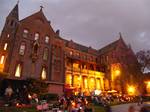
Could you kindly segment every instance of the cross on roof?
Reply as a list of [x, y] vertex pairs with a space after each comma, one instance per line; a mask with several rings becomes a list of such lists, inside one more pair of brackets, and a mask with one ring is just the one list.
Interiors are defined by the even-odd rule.
[[44, 8], [41, 4], [40, 9], [41, 7], [40, 11], [41, 10]]

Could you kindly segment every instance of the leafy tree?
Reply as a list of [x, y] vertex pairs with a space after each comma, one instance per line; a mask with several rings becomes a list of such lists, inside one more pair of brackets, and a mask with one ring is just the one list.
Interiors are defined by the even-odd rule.
[[142, 50], [136, 53], [136, 54], [138, 61], [139, 62], [141, 67], [141, 71], [143, 72], [147, 69], [150, 70], [150, 50]]
[[28, 81], [27, 86], [29, 93], [35, 93], [39, 95], [40, 94], [47, 93], [47, 90], [48, 84], [43, 81], [31, 78], [28, 78], [27, 81], [27, 83]]

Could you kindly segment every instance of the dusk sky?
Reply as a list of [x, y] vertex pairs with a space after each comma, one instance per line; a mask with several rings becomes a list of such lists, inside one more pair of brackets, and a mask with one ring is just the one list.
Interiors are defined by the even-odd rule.
[[[128, 44], [130, 43], [134, 51], [136, 52], [143, 49], [150, 49], [150, 0], [20, 0], [19, 5], [19, 16], [20, 20], [40, 10], [40, 4], [44, 7], [43, 11], [48, 20], [50, 20], [52, 26], [55, 30], [60, 29], [60, 36], [68, 40], [72, 40], [76, 42], [87, 46], [91, 46], [96, 49], [99, 49], [112, 42], [119, 38], [119, 32], [121, 32], [124, 40]], [[17, 0], [0, 0], [0, 32], [4, 25], [5, 19], [17, 2]]]

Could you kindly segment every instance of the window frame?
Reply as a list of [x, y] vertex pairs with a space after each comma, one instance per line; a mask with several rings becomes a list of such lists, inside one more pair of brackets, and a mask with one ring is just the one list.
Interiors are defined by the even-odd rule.
[[25, 28], [24, 30], [23, 28], [23, 32], [22, 35], [25, 39], [26, 38], [29, 36], [29, 30]]
[[[42, 66], [40, 74], [41, 81], [42, 80], [47, 80], [48, 76], [47, 73], [48, 75], [47, 67], [46, 66]], [[42, 78], [42, 73], [45, 68], [46, 75], [45, 79]]]
[[[5, 61], [5, 56], [3, 53], [0, 58], [0, 65], [4, 65]], [[3, 59], [3, 63], [1, 63], [2, 57], [4, 57]]]
[[[49, 56], [49, 50], [46, 46], [43, 51], [43, 57], [42, 57], [44, 61], [47, 61]], [[44, 59], [45, 51], [46, 49], [47, 51], [47, 59]]]
[[[23, 66], [22, 62], [20, 62], [16, 63], [16, 64], [14, 72], [14, 77], [17, 78], [21, 78], [22, 76], [23, 70]], [[16, 72], [18, 65], [20, 65], [21, 71], [20, 72], [20, 76], [18, 76], [20, 77], [16, 76]]]
[[6, 41], [4, 44], [3, 50], [6, 51], [8, 48], [8, 43]]
[[34, 40], [36, 41], [40, 39], [40, 33], [36, 32], [34, 35]]
[[[45, 42], [47, 45], [50, 41], [50, 38], [47, 34], [45, 37]], [[48, 42], [47, 40], [48, 38]]]
[[[19, 55], [24, 56], [26, 51], [26, 45], [25, 41], [22, 41], [20, 44], [19, 49], [19, 53], [18, 51]], [[21, 45], [23, 45], [23, 42], [25, 47], [24, 50], [24, 54], [22, 54], [20, 53]]]

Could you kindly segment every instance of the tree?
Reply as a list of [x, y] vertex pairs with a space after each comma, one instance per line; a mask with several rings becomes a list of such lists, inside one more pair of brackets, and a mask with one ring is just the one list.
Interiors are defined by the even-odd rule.
[[142, 50], [136, 53], [136, 55], [139, 63], [140, 63], [142, 73], [143, 71], [144, 73], [146, 69], [149, 70], [150, 70], [150, 50]]
[[28, 83], [27, 87], [30, 94], [31, 93], [35, 93], [39, 95], [40, 94], [47, 93], [47, 90], [48, 84], [43, 81], [35, 79], [29, 78], [26, 80]]

